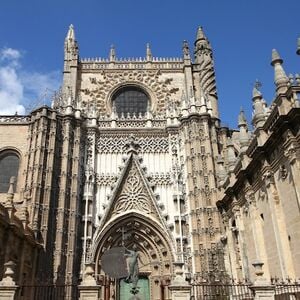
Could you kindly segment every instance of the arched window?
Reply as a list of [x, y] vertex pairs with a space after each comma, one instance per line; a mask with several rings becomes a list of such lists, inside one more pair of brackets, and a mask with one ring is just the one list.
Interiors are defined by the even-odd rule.
[[1, 153], [0, 154], [0, 193], [7, 193], [9, 186], [9, 182], [11, 177], [13, 176], [17, 179], [19, 167], [19, 158], [17, 154], [15, 152], [11, 151], [5, 151]]
[[126, 118], [128, 114], [132, 117], [133, 115], [137, 116], [141, 115], [144, 116], [147, 110], [149, 99], [148, 95], [141, 89], [137, 87], [133, 86], [129, 86], [122, 88], [115, 93], [112, 98], [113, 104], [119, 117], [123, 114]]

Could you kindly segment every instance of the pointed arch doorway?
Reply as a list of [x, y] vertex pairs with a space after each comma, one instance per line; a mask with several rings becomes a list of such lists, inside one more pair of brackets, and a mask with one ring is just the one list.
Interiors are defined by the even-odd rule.
[[[93, 254], [95, 265], [95, 273], [98, 278], [108, 278], [101, 266], [101, 257], [106, 251], [114, 247], [122, 247], [122, 238], [125, 234], [125, 247], [129, 249], [135, 244], [140, 257], [139, 264], [139, 279], [138, 286], [140, 286], [140, 298], [145, 300], [156, 299], [169, 299], [169, 293], [167, 285], [169, 284], [173, 273], [173, 264], [174, 260], [172, 248], [172, 241], [159, 223], [155, 220], [139, 213], [135, 211], [131, 211], [109, 222], [97, 236], [93, 248]], [[114, 294], [115, 299], [124, 300], [131, 299], [128, 296], [130, 289], [130, 285], [121, 280], [113, 280], [114, 284], [110, 286], [111, 291], [108, 292], [106, 287], [106, 294]]]

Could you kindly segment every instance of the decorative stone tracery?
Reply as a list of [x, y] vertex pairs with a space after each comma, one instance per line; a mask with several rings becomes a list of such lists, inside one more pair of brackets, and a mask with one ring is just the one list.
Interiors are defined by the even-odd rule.
[[[98, 153], [126, 153], [127, 148], [125, 147], [128, 142], [128, 134], [125, 135], [102, 135], [98, 138], [96, 146]], [[135, 140], [138, 145], [139, 143], [139, 149], [141, 153], [167, 153], [169, 150], [169, 143], [167, 137], [163, 136], [155, 135], [145, 136], [135, 136]]]
[[161, 78], [161, 74], [159, 70], [155, 71], [147, 71], [137, 70], [131, 71], [127, 71], [117, 72], [105, 72], [103, 71], [101, 79], [93, 77], [88, 78], [93, 88], [85, 88], [81, 90], [82, 94], [82, 100], [81, 104], [83, 109], [87, 109], [91, 102], [94, 102], [97, 109], [101, 116], [108, 115], [111, 113], [111, 97], [114, 92], [122, 86], [127, 85], [134, 85], [143, 88], [149, 95], [152, 102], [150, 110], [159, 114], [164, 114], [166, 103], [170, 100], [170, 96], [178, 91], [178, 88], [171, 87], [171, 83], [172, 79], [168, 78], [164, 80]]
[[132, 168], [129, 172], [127, 179], [122, 191], [117, 200], [116, 206], [114, 208], [114, 214], [118, 214], [126, 212], [126, 211], [134, 209], [147, 214], [151, 212], [151, 205], [148, 198], [147, 192], [146, 192], [140, 177], [138, 176], [136, 168]]

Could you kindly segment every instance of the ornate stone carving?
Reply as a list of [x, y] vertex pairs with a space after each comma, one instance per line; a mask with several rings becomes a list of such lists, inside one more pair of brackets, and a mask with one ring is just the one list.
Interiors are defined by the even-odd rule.
[[147, 193], [136, 168], [136, 166], [130, 170], [126, 181], [122, 191], [117, 200], [116, 204], [113, 211], [117, 214], [122, 213], [126, 211], [134, 209], [148, 214], [151, 212], [151, 205]]
[[295, 163], [295, 161], [299, 160], [299, 156], [300, 158], [299, 152], [300, 152], [298, 147], [296, 143], [291, 143], [288, 147], [284, 152], [284, 154], [289, 160], [291, 164]]
[[281, 179], [284, 180], [286, 179], [288, 175], [288, 171], [284, 165], [281, 165], [279, 169], [279, 174]]
[[267, 187], [268, 187], [272, 184], [274, 184], [274, 175], [272, 171], [268, 170], [269, 171], [266, 171], [262, 177], [265, 182], [266, 186]]
[[[126, 153], [127, 148], [125, 147], [128, 142], [128, 135], [103, 135], [98, 138], [97, 143], [97, 151], [100, 153]], [[163, 136], [135, 136], [135, 142], [140, 145], [139, 151], [142, 153], [167, 153], [169, 150], [169, 145], [167, 137]]]
[[117, 181], [118, 177], [116, 174], [109, 174], [99, 173], [101, 174], [96, 174], [96, 181], [98, 185], [109, 186], [111, 186]]
[[151, 184], [158, 185], [168, 185], [172, 184], [171, 175], [170, 173], [164, 173], [166, 174], [160, 173], [153, 173], [149, 175], [149, 180]]
[[108, 106], [110, 95], [120, 86], [128, 84], [142, 86], [150, 93], [152, 93], [156, 103], [152, 103], [152, 108], [156, 107], [156, 112], [161, 113], [165, 113], [165, 104], [170, 101], [170, 96], [178, 91], [178, 89], [171, 86], [172, 79], [168, 78], [164, 80], [160, 78], [160, 71], [154, 71], [132, 70], [134, 71], [110, 72], [105, 72], [103, 71], [101, 79], [94, 78], [90, 78], [90, 83], [94, 88], [90, 88], [82, 89], [82, 99], [81, 106], [85, 109], [87, 108], [89, 102], [94, 102], [99, 113], [103, 116], [110, 113], [110, 107]]

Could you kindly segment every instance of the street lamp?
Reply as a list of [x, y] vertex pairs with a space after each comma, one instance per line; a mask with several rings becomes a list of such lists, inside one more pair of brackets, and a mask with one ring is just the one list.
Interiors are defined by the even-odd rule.
[[300, 55], [300, 38], [298, 38], [297, 43], [297, 49], [296, 54], [299, 55]]

